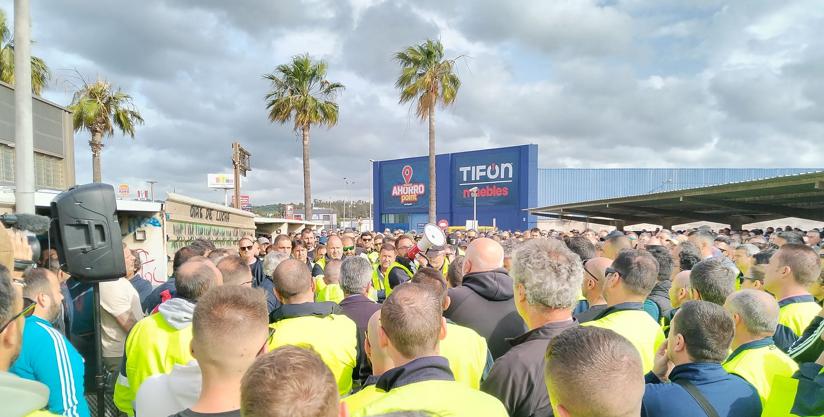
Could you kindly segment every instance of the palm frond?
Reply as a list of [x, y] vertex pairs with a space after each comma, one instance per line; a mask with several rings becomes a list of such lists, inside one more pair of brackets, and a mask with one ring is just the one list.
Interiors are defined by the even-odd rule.
[[429, 111], [432, 104], [439, 105], [443, 109], [455, 103], [460, 86], [460, 80], [455, 71], [455, 60], [444, 60], [443, 44], [438, 40], [427, 39], [420, 44], [409, 46], [394, 54], [392, 59], [400, 65], [401, 71], [395, 82], [395, 86], [399, 91], [399, 104], [413, 103], [416, 116], [419, 120], [424, 121], [429, 117]]

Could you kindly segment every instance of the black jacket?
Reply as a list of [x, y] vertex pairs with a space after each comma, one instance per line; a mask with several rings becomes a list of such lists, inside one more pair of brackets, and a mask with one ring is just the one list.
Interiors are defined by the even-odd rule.
[[[413, 277], [401, 268], [395, 267], [390, 270], [389, 276], [387, 278], [390, 288], [393, 289], [397, 286], [408, 281]], [[415, 273], [415, 269], [413, 265], [409, 259], [401, 256], [396, 256], [396, 262], [402, 265], [406, 268], [413, 274]]]
[[669, 280], [657, 282], [653, 288], [650, 294], [647, 298], [655, 303], [659, 309], [659, 314], [658, 321], [660, 322], [661, 317], [666, 316], [672, 308], [670, 302], [669, 292], [672, 284]]
[[358, 335], [358, 348], [357, 365], [353, 371], [353, 380], [358, 381], [363, 384], [372, 373], [372, 369], [365, 352], [365, 345], [364, 340], [370, 318], [376, 311], [380, 310], [381, 305], [376, 303], [360, 294], [354, 294], [343, 299], [339, 304], [343, 314], [356, 323]]
[[485, 338], [494, 359], [499, 358], [511, 348], [504, 339], [518, 337], [529, 330], [518, 313], [514, 302], [513, 281], [506, 269], [501, 268], [491, 271], [471, 273], [464, 276], [462, 285], [448, 290], [451, 301], [449, 308], [444, 312], [444, 316], [458, 324], [472, 329]]
[[544, 375], [544, 361], [547, 345], [551, 339], [563, 331], [579, 325], [576, 318], [568, 321], [549, 323], [528, 332], [515, 338], [506, 340], [513, 347], [496, 361], [487, 377], [479, 389], [497, 398], [503, 403], [511, 417], [538, 417], [553, 416], [553, 411], [549, 398]]

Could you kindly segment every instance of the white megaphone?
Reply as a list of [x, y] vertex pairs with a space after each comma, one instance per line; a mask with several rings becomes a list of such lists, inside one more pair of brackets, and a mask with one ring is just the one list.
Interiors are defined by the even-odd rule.
[[443, 246], [446, 242], [446, 238], [442, 230], [436, 224], [425, 224], [423, 232], [423, 236], [416, 246], [412, 248], [408, 251], [407, 256], [410, 259], [414, 259], [417, 254], [421, 252], [424, 252], [432, 246]]

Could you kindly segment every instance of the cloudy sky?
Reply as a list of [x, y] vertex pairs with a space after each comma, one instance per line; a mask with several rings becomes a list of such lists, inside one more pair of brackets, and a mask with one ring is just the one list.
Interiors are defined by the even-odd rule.
[[[340, 102], [340, 123], [331, 130], [312, 129], [311, 138], [313, 198], [343, 198], [342, 176], [355, 181], [353, 197], [369, 199], [370, 158], [378, 160], [424, 155], [427, 151], [427, 127], [410, 117], [409, 108], [398, 104], [393, 82], [399, 71], [391, 53], [427, 38], [441, 38], [449, 57], [465, 56], [458, 68], [463, 83], [455, 107], [436, 114], [438, 153], [537, 143], [542, 167], [820, 167], [824, 149], [824, 9], [818, 0], [773, 1], [769, 0], [520, 0], [385, 0], [152, 0], [105, 2], [89, 0], [37, 0], [31, 4], [33, 54], [46, 60], [58, 78], [45, 97], [65, 106], [72, 98], [65, 80], [74, 76], [74, 68], [87, 78], [103, 77], [133, 96], [146, 121], [134, 140], [118, 136], [107, 139], [103, 155], [103, 181], [146, 190], [145, 180], [159, 180], [157, 191], [170, 190], [213, 201], [223, 200], [222, 192], [206, 189], [206, 173], [230, 172], [231, 143], [236, 140], [252, 153], [252, 171], [243, 186], [254, 204], [302, 201], [301, 145], [290, 126], [269, 125], [263, 97], [269, 86], [261, 76], [300, 52], [329, 62], [328, 78], [347, 85]], [[76, 134], [77, 182], [91, 182], [91, 158], [87, 133]], [[11, 16], [14, 2], [0, 0], [0, 6]]]

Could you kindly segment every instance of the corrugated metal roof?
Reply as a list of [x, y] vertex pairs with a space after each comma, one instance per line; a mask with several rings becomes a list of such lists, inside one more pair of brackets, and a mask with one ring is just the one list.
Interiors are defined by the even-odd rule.
[[739, 169], [723, 168], [630, 168], [602, 169], [551, 168], [538, 170], [538, 207], [647, 194], [717, 185], [790, 175], [818, 172], [822, 168], [743, 168]]

